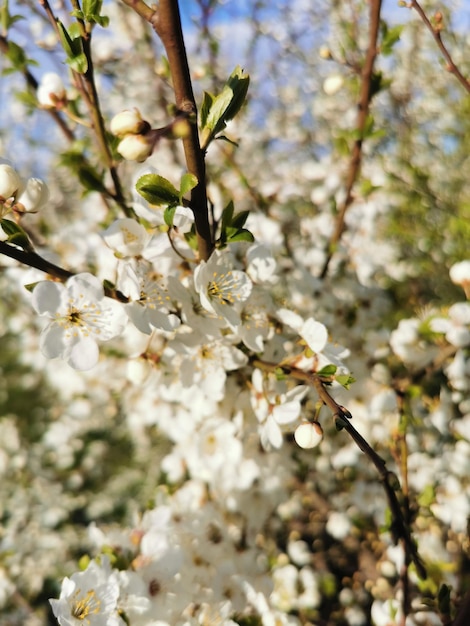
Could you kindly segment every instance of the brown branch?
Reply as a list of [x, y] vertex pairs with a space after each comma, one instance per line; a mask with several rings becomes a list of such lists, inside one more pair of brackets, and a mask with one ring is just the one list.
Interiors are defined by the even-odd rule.
[[386, 494], [392, 516], [392, 521], [390, 530], [395, 542], [401, 539], [405, 546], [405, 552], [409, 555], [415, 566], [420, 579], [425, 579], [427, 575], [425, 567], [418, 553], [416, 545], [412, 537], [403, 511], [396, 493], [401, 493], [397, 476], [387, 468], [385, 462], [355, 428], [351, 423], [352, 415], [346, 408], [340, 405], [334, 400], [325, 387], [325, 380], [314, 372], [308, 372], [286, 365], [280, 365], [263, 361], [255, 358], [252, 362], [254, 366], [266, 371], [282, 370], [285, 374], [295, 379], [306, 383], [314, 387], [321, 401], [329, 408], [332, 413], [338, 430], [346, 430], [356, 444], [375, 466]]
[[191, 192], [190, 206], [194, 214], [197, 237], [199, 258], [207, 261], [213, 249], [213, 245], [208, 215], [205, 162], [204, 153], [200, 145], [197, 123], [197, 109], [193, 92], [187, 56], [182, 32], [180, 14], [177, 0], [160, 0], [154, 11], [140, 0], [122, 0], [125, 4], [133, 9], [150, 23], [162, 42], [166, 52], [173, 84], [177, 113], [183, 113], [190, 121], [188, 134], [183, 139], [184, 152], [188, 171], [196, 176], [198, 184]]
[[425, 25], [431, 33], [447, 63], [447, 70], [454, 75], [468, 93], [470, 93], [470, 81], [464, 77], [454, 62], [450, 54], [442, 40], [441, 33], [442, 27], [440, 23], [435, 26], [433, 25], [417, 0], [410, 0], [408, 6], [416, 11]]
[[[70, 278], [76, 274], [56, 265], [40, 256], [36, 252], [23, 250], [4, 241], [0, 241], [0, 253], [16, 260], [23, 264], [41, 271], [63, 282]], [[117, 290], [104, 286], [105, 295], [124, 303], [129, 301], [127, 297]]]
[[335, 229], [330, 239], [327, 252], [327, 256], [320, 275], [321, 279], [326, 276], [330, 262], [345, 229], [345, 214], [353, 202], [353, 189], [359, 174], [362, 161], [362, 146], [371, 100], [373, 96], [372, 88], [373, 70], [377, 52], [377, 46], [380, 24], [381, 0], [370, 0], [369, 30], [369, 42], [365, 61], [362, 71], [362, 78], [356, 126], [357, 136], [352, 149], [346, 183], [346, 196], [336, 218]]

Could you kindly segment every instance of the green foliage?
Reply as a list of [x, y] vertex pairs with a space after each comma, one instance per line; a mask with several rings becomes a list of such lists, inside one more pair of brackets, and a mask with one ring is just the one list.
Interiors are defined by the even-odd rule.
[[7, 239], [8, 243], [10, 243], [20, 247], [21, 248], [26, 251], [33, 251], [33, 247], [30, 241], [28, 236], [22, 227], [15, 222], [11, 220], [7, 219], [0, 219], [0, 225], [5, 234], [9, 237]]
[[73, 24], [68, 31], [61, 21], [57, 19], [57, 25], [62, 46], [66, 54], [66, 62], [73, 70], [80, 74], [85, 74], [88, 69], [88, 61], [83, 49], [83, 41], [77, 24]]
[[1, 32], [6, 34], [12, 25], [21, 20], [25, 18], [20, 15], [12, 15], [9, 10], [9, 1], [5, 0], [0, 7], [0, 22]]
[[380, 26], [381, 34], [380, 53], [385, 56], [388, 56], [392, 54], [395, 46], [400, 39], [401, 35], [403, 31], [404, 27], [403, 25], [395, 25], [390, 27], [385, 20], [381, 20]]
[[230, 76], [220, 94], [216, 96], [207, 92], [204, 93], [204, 98], [201, 107], [201, 127], [203, 135], [203, 148], [206, 149], [211, 142], [226, 128], [227, 122], [234, 118], [244, 104], [249, 86], [249, 77], [240, 66], [237, 66]]
[[105, 186], [103, 182], [104, 172], [99, 170], [95, 167], [86, 159], [85, 152], [87, 146], [85, 142], [77, 141], [68, 149], [62, 152], [60, 159], [60, 164], [69, 169], [73, 175], [77, 177], [84, 189], [85, 193], [95, 191], [102, 193], [105, 192]]
[[109, 17], [100, 15], [103, 3], [102, 0], [84, 0], [81, 10], [76, 10], [72, 12], [73, 16], [90, 24], [97, 24], [103, 27], [108, 26], [109, 22]]
[[11, 41], [6, 41], [7, 49], [5, 56], [11, 64], [11, 67], [7, 67], [2, 70], [2, 75], [7, 75], [16, 71], [23, 72], [27, 70], [28, 65], [37, 65], [37, 62], [27, 56], [23, 48]]
[[159, 175], [155, 174], [145, 174], [139, 178], [136, 184], [136, 191], [150, 204], [156, 206], [166, 205], [175, 206], [179, 203], [179, 191], [174, 187], [170, 181]]
[[216, 243], [217, 247], [222, 248], [226, 246], [227, 244], [239, 241], [243, 241], [250, 242], [254, 241], [254, 237], [250, 231], [244, 228], [244, 225], [248, 217], [249, 213], [248, 211], [241, 212], [235, 215], [233, 201], [230, 201], [224, 209], [222, 213], [220, 228], [220, 235]]
[[166, 224], [170, 227], [172, 226], [175, 212], [177, 206], [181, 206], [186, 203], [184, 196], [197, 186], [198, 180], [193, 174], [185, 173], [181, 178], [179, 190], [168, 180], [161, 176], [156, 174], [146, 174], [140, 177], [136, 184], [136, 189], [141, 196], [151, 205], [159, 207], [166, 205], [164, 211], [164, 219]]

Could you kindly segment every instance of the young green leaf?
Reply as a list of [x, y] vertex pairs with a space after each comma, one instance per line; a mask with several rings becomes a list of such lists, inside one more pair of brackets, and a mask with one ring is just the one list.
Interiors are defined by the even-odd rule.
[[181, 206], [183, 203], [183, 199], [184, 195], [191, 191], [191, 190], [197, 186], [198, 180], [196, 176], [190, 173], [185, 173], [181, 178], [180, 185], [179, 198], [179, 202]]
[[336, 365], [331, 364], [324, 366], [322, 369], [317, 372], [317, 375], [323, 377], [327, 377], [334, 376], [337, 370], [337, 369]]
[[173, 225], [174, 217], [176, 210], [176, 206], [174, 205], [172, 206], [166, 207], [164, 210], [164, 215], [163, 215], [165, 223], [171, 228]]
[[249, 230], [245, 229], [240, 229], [232, 235], [228, 235], [227, 240], [227, 242], [234, 242], [241, 241], [254, 242], [255, 240], [254, 236], [253, 235]]
[[34, 251], [32, 244], [31, 244], [27, 235], [23, 228], [11, 220], [7, 219], [1, 219], [0, 224], [1, 228], [7, 236], [7, 240], [8, 242], [18, 246], [24, 250], [30, 252]]
[[180, 193], [172, 184], [172, 183], [163, 177], [156, 174], [145, 174], [139, 178], [136, 185], [136, 189], [140, 195], [152, 205], [160, 206], [161, 205], [178, 205], [180, 201]]
[[206, 93], [204, 96], [203, 107], [204, 113], [201, 117], [203, 132], [203, 144], [206, 148], [212, 140], [222, 131], [224, 130], [228, 121], [234, 118], [244, 103], [248, 89], [249, 83], [249, 76], [245, 74], [240, 66], [237, 66], [230, 76], [220, 94], [215, 97]]

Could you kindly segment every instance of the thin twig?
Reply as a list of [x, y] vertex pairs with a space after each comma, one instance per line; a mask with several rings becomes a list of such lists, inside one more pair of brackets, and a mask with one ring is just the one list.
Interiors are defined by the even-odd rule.
[[271, 363], [256, 359], [251, 362], [254, 366], [266, 371], [282, 370], [285, 374], [297, 380], [302, 381], [314, 387], [320, 399], [332, 412], [337, 428], [346, 430], [356, 444], [370, 460], [376, 468], [387, 497], [392, 517], [392, 521], [390, 529], [392, 536], [396, 542], [401, 539], [406, 547], [406, 552], [412, 560], [421, 579], [425, 579], [427, 575], [425, 567], [414, 542], [397, 495], [400, 491], [399, 482], [397, 476], [387, 468], [385, 462], [355, 428], [351, 423], [352, 415], [346, 408], [340, 405], [334, 400], [325, 387], [325, 380], [316, 373], [303, 371], [291, 366]]
[[373, 96], [372, 85], [374, 63], [377, 55], [377, 46], [380, 24], [381, 0], [370, 0], [369, 41], [365, 62], [362, 71], [362, 78], [356, 126], [357, 136], [352, 149], [346, 184], [346, 196], [336, 218], [335, 229], [328, 244], [327, 256], [320, 274], [321, 279], [326, 276], [330, 262], [337, 247], [345, 228], [345, 214], [353, 202], [353, 188], [359, 175], [362, 159], [362, 145], [372, 97]]
[[440, 23], [435, 26], [433, 25], [417, 0], [411, 0], [408, 4], [409, 8], [414, 9], [418, 14], [425, 25], [431, 33], [439, 48], [447, 63], [447, 70], [456, 77], [467, 92], [470, 93], [470, 81], [464, 76], [456, 65], [443, 41], [441, 36], [442, 26]]

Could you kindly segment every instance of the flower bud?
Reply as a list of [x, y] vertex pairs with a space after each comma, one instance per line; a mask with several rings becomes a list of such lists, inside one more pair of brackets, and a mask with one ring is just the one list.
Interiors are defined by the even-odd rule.
[[310, 422], [299, 424], [294, 433], [294, 438], [299, 447], [306, 449], [312, 448], [318, 445], [321, 441], [323, 437], [323, 431], [321, 425], [317, 422], [310, 423]]
[[22, 182], [20, 177], [14, 169], [14, 168], [5, 163], [0, 163], [0, 198], [7, 199], [15, 195], [22, 187]]
[[149, 128], [149, 124], [142, 118], [139, 109], [135, 108], [130, 110], [125, 110], [115, 115], [111, 121], [110, 126], [111, 133], [119, 137], [123, 137], [129, 134], [140, 134]]
[[343, 87], [344, 81], [342, 76], [338, 74], [328, 77], [324, 82], [323, 87], [324, 92], [328, 95], [334, 95]]
[[40, 105], [46, 108], [57, 108], [58, 105], [63, 104], [66, 98], [66, 93], [64, 85], [60, 76], [55, 73], [49, 72], [43, 76], [37, 90], [37, 98]]
[[152, 154], [155, 144], [155, 139], [152, 133], [145, 134], [147, 135], [135, 134], [129, 134], [124, 137], [119, 144], [117, 150], [125, 160], [133, 160], [139, 162], [143, 162]]
[[45, 182], [37, 178], [30, 178], [27, 182], [24, 190], [18, 198], [16, 205], [22, 212], [26, 212], [33, 213], [38, 211], [45, 205], [49, 198], [49, 191]]
[[454, 284], [460, 285], [464, 290], [467, 298], [470, 298], [470, 260], [465, 260], [455, 264], [451, 267], [449, 272], [451, 280]]

